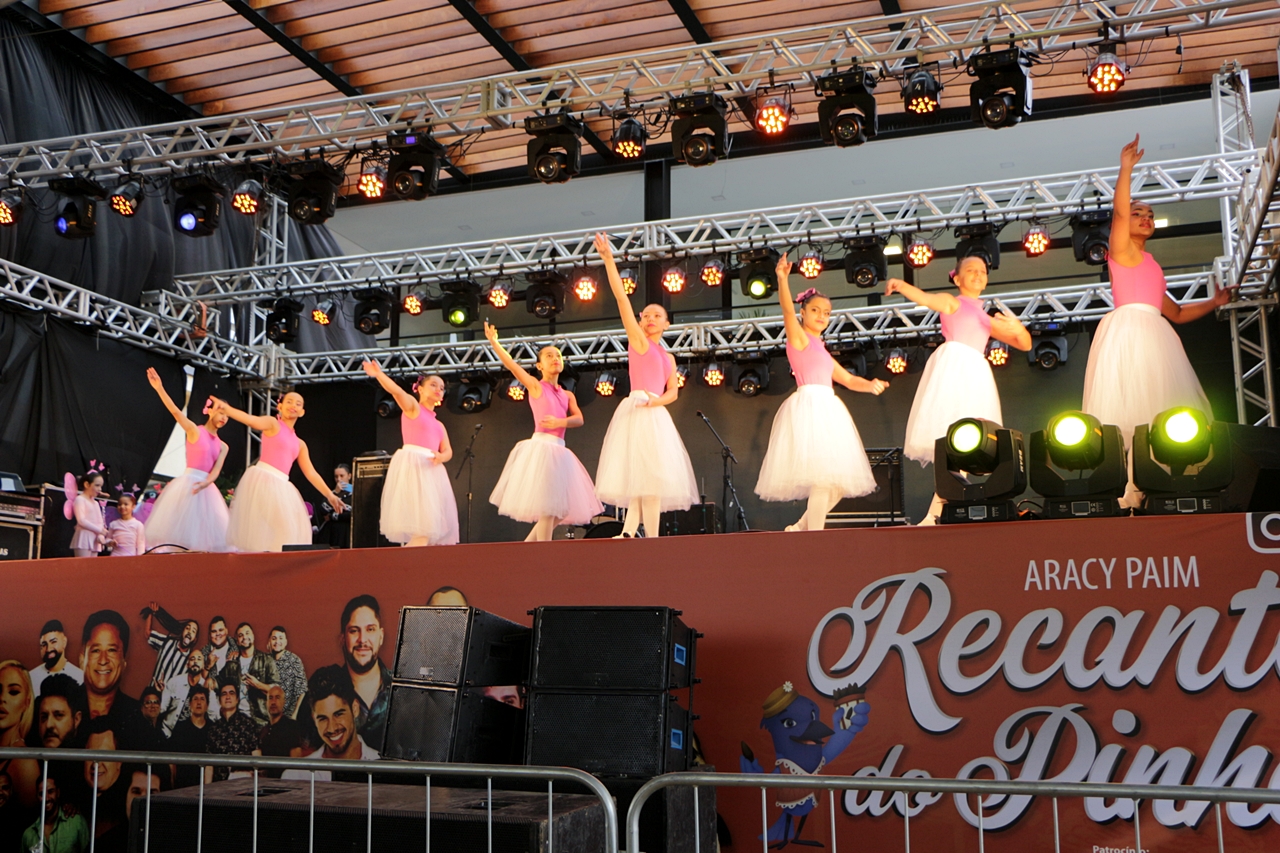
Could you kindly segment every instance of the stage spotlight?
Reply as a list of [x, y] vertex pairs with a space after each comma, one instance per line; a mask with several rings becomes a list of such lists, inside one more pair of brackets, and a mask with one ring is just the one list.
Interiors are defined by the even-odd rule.
[[679, 293], [684, 289], [686, 282], [686, 275], [683, 267], [678, 264], [675, 264], [665, 270], [661, 281], [663, 288], [670, 293]]
[[0, 192], [0, 226], [13, 226], [21, 216], [24, 205], [23, 191], [19, 189], [10, 189]]
[[220, 219], [222, 198], [225, 194], [225, 188], [209, 176], [196, 174], [173, 179], [172, 186], [177, 194], [173, 209], [173, 221], [178, 231], [193, 237], [211, 236], [217, 229]]
[[906, 373], [909, 367], [910, 363], [909, 357], [906, 348], [894, 347], [887, 352], [884, 362], [885, 369], [891, 374], [896, 375], [901, 375]]
[[782, 96], [768, 96], [756, 111], [755, 122], [757, 129], [768, 136], [777, 136], [784, 132], [794, 116], [794, 111], [786, 98]]
[[767, 299], [774, 293], [776, 286], [776, 269], [780, 256], [776, 250], [767, 247], [744, 251], [739, 254], [740, 278], [740, 286], [743, 294], [757, 300]]
[[762, 359], [751, 359], [735, 363], [733, 369], [733, 387], [735, 391], [746, 397], [753, 397], [758, 395], [768, 388], [770, 379], [768, 363]]
[[564, 310], [566, 278], [553, 270], [540, 270], [528, 274], [529, 285], [525, 293], [527, 311], [540, 319], [552, 319]]
[[285, 169], [291, 177], [287, 187], [287, 207], [289, 216], [302, 224], [318, 224], [328, 220], [334, 214], [339, 190], [344, 178], [343, 171], [323, 159], [313, 158], [290, 163]]
[[360, 194], [367, 199], [373, 200], [383, 197], [387, 184], [387, 169], [380, 160], [366, 159], [363, 164], [357, 187]]
[[935, 252], [932, 243], [917, 235], [911, 239], [905, 250], [905, 260], [913, 269], [919, 269], [928, 265], [933, 259]]
[[105, 198], [106, 194], [105, 188], [97, 182], [82, 176], [75, 176], [49, 180], [49, 188], [66, 198], [60, 205], [54, 222], [56, 231], [59, 235], [72, 239], [92, 237], [96, 229], [96, 200]]
[[316, 323], [322, 326], [330, 325], [335, 313], [335, 304], [333, 299], [325, 299], [318, 302], [311, 312], [311, 319]]
[[638, 275], [636, 270], [628, 268], [620, 271], [619, 275], [625, 294], [630, 295], [634, 294], [638, 286]]
[[598, 376], [595, 385], [596, 394], [602, 397], [613, 397], [617, 388], [617, 378], [614, 373], [607, 371], [602, 371]]
[[272, 307], [265, 320], [265, 334], [270, 341], [280, 344], [291, 343], [296, 339], [299, 328], [299, 313], [302, 309], [302, 303], [289, 297], [279, 297], [272, 303]]
[[390, 394], [382, 394], [379, 398], [375, 406], [375, 411], [378, 417], [385, 419], [391, 419], [401, 414], [401, 410], [395, 399]]
[[420, 201], [438, 190], [439, 170], [448, 161], [444, 147], [434, 140], [428, 131], [402, 131], [388, 134], [387, 145], [392, 153], [387, 165], [386, 176], [391, 194], [399, 199]]
[[923, 68], [917, 68], [906, 77], [901, 92], [902, 99], [905, 107], [908, 111], [918, 115], [925, 115], [936, 111], [939, 107], [939, 95], [943, 87], [941, 83], [928, 71]]
[[677, 386], [679, 389], [683, 389], [687, 383], [690, 370], [687, 365], [678, 365], [676, 369], [677, 379]]
[[804, 278], [810, 280], [815, 279], [820, 276], [824, 268], [824, 262], [822, 254], [817, 249], [812, 249], [801, 257], [799, 264], [799, 270]]
[[1156, 460], [1165, 464], [1177, 475], [1184, 473], [1187, 467], [1201, 463], [1207, 458], [1211, 445], [1211, 436], [1208, 419], [1202, 411], [1188, 407], [1181, 407], [1160, 412], [1152, 422], [1149, 429], [1150, 450]]
[[723, 370], [716, 360], [712, 359], [703, 370], [703, 379], [706, 385], [710, 387], [721, 387], [724, 383], [726, 378]]
[[1032, 338], [1032, 347], [1027, 354], [1028, 363], [1050, 371], [1068, 360], [1069, 348], [1064, 333], [1066, 329], [1065, 323], [1054, 321], [1040, 321], [1026, 324]]
[[581, 137], [585, 128], [580, 120], [568, 113], [554, 113], [526, 118], [524, 123], [526, 132], [534, 137], [527, 144], [527, 166], [529, 175], [544, 183], [563, 183], [579, 173], [581, 165]]
[[366, 335], [377, 335], [389, 327], [395, 308], [395, 303], [390, 294], [380, 288], [357, 291], [354, 318], [355, 329]]
[[1031, 433], [1029, 445], [1029, 472], [1032, 489], [1045, 498], [1045, 515], [1050, 518], [1111, 516], [1125, 514], [1118, 504], [1118, 498], [1124, 494], [1128, 479], [1124, 447], [1119, 428], [1113, 425], [1104, 425], [1095, 417], [1079, 411], [1068, 411], [1051, 418], [1047, 429]]
[[245, 180], [238, 184], [233, 193], [232, 204], [233, 209], [244, 215], [253, 215], [257, 213], [264, 196], [264, 189], [262, 183], [256, 179], [251, 178]]
[[[677, 160], [696, 167], [712, 164], [728, 154], [728, 136], [725, 118], [726, 104], [722, 97], [713, 93], [700, 93], [671, 98], [670, 111], [674, 118], [671, 125], [672, 144]], [[700, 130], [705, 133], [694, 133]]]
[[989, 339], [986, 349], [985, 355], [989, 363], [994, 367], [1003, 367], [1008, 363], [1010, 356], [1010, 350], [1008, 344], [994, 339]]
[[723, 262], [718, 258], [713, 257], [704, 262], [699, 275], [701, 281], [706, 285], [710, 287], [718, 287], [723, 284], [725, 276], [725, 267]]
[[477, 319], [479, 310], [480, 284], [471, 280], [442, 281], [440, 285], [443, 294], [441, 301], [441, 314], [446, 323], [455, 328], [469, 327]]
[[493, 307], [500, 309], [507, 307], [509, 305], [511, 297], [511, 286], [509, 282], [503, 281], [495, 281], [490, 286], [487, 299]]
[[411, 291], [404, 296], [401, 303], [401, 311], [412, 316], [419, 316], [424, 310], [426, 306], [426, 298], [424, 294]]
[[1022, 433], [984, 419], [966, 418], [955, 422], [935, 444], [935, 491], [945, 502], [940, 520], [944, 523], [979, 521], [1007, 521], [1016, 518], [1016, 510], [1012, 499], [1021, 494], [1028, 484]]
[[1027, 258], [1037, 257], [1044, 254], [1049, 247], [1051, 238], [1047, 229], [1041, 224], [1033, 223], [1028, 229], [1023, 239], [1022, 244]]
[[865, 289], [875, 287], [879, 282], [888, 278], [887, 262], [884, 249], [888, 239], [874, 235], [855, 237], [845, 241], [844, 267], [846, 282]]
[[517, 379], [512, 378], [505, 383], [505, 395], [510, 401], [521, 402], [525, 400], [527, 395], [527, 390], [523, 384]]
[[1127, 70], [1124, 64], [1120, 62], [1116, 53], [1116, 45], [1112, 43], [1099, 44], [1097, 56], [1090, 61], [1086, 73], [1089, 89], [1097, 94], [1109, 94], [1115, 92], [1124, 85]]
[[1031, 56], [1022, 49], [1012, 48], [1000, 51], [975, 53], [970, 59], [967, 66], [968, 75], [978, 78], [970, 85], [970, 101], [972, 122], [994, 129], [1013, 126], [1032, 113], [1032, 80], [1030, 76]]
[[832, 73], [819, 78], [817, 82], [817, 90], [825, 96], [818, 106], [819, 132], [824, 143], [844, 147], [860, 145], [877, 134], [878, 128], [877, 109], [874, 93], [876, 83], [874, 75], [870, 70], [856, 66], [848, 72]]
[[1146, 494], [1145, 514], [1177, 514], [1218, 512], [1276, 513], [1280, 510], [1280, 432], [1274, 428], [1209, 421], [1206, 413], [1182, 406], [1158, 414], [1151, 425], [1137, 425], [1133, 439], [1133, 473], [1135, 485]]
[[584, 269], [576, 276], [573, 287], [575, 294], [579, 300], [584, 302], [592, 300], [597, 292], [598, 286], [595, 278], [590, 271]]
[[828, 349], [839, 364], [855, 376], [866, 378], [868, 374], [868, 367], [866, 354], [861, 344], [853, 342], [831, 344]]
[[962, 259], [973, 256], [982, 257], [989, 271], [998, 269], [1000, 260], [1000, 247], [998, 239], [1000, 225], [985, 222], [959, 226], [954, 231], [954, 236], [958, 238], [956, 246], [956, 259], [957, 265]]
[[639, 159], [644, 156], [648, 134], [642, 123], [633, 117], [626, 117], [620, 121], [614, 130], [611, 142], [611, 147], [615, 154], [625, 159], [632, 160]]
[[461, 413], [472, 414], [477, 413], [488, 408], [491, 402], [493, 383], [487, 377], [464, 375], [455, 387], [455, 392], [454, 404]]
[[124, 217], [132, 217], [141, 205], [144, 198], [143, 182], [139, 179], [135, 178], [126, 181], [116, 188], [111, 194], [110, 203], [113, 210]]
[[1106, 263], [1109, 246], [1110, 223], [1112, 214], [1110, 210], [1096, 210], [1081, 213], [1071, 217], [1070, 222], [1072, 229], [1072, 242], [1075, 260], [1092, 265], [1101, 265]]

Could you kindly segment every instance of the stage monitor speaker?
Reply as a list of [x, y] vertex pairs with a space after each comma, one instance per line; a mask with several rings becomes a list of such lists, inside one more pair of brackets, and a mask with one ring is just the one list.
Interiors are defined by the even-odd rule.
[[457, 687], [471, 686], [523, 685], [528, 679], [531, 629], [477, 608], [453, 606], [402, 607], [394, 671], [395, 679], [433, 685]]
[[[273, 853], [348, 853], [367, 850], [367, 833], [371, 832], [373, 850], [402, 850], [426, 843], [425, 792], [421, 785], [373, 784], [332, 782], [315, 782], [314, 821], [311, 825], [311, 782], [261, 779], [255, 798], [253, 779], [241, 779], [155, 794], [150, 798], [150, 839], [145, 841], [145, 802], [137, 800], [130, 826], [130, 853], [187, 853], [196, 848], [196, 826], [202, 825], [201, 842], [205, 850], [229, 852], [256, 849]], [[485, 790], [447, 788], [432, 785], [430, 804], [430, 848], [437, 853], [473, 853], [490, 849], [494, 853], [550, 853], [554, 850], [596, 853], [605, 849], [604, 808], [595, 796], [579, 794], [554, 794], [549, 807], [547, 794], [493, 790], [491, 802]], [[368, 801], [372, 794], [374, 820], [368, 821]], [[492, 838], [487, 822], [492, 807]], [[199, 824], [203, 794], [203, 823]], [[255, 821], [254, 804], [260, 811]]]
[[444, 688], [393, 682], [384, 741], [380, 748], [382, 757], [417, 761], [494, 764], [520, 764], [523, 758], [525, 710], [484, 695], [484, 688]]
[[[654, 792], [646, 801], [640, 816], [640, 849], [649, 853], [717, 853], [717, 836], [716, 791], [714, 787], [699, 787], [697, 798], [698, 827], [696, 833], [694, 824], [695, 802], [693, 787], [673, 786]], [[624, 820], [639, 789], [648, 779], [605, 779], [604, 783], [615, 798], [620, 819], [620, 851], [625, 849], [625, 829]], [[699, 767], [700, 771], [713, 772], [715, 767]]]
[[662, 513], [660, 518], [661, 536], [712, 534], [720, 533], [722, 529], [715, 502], [708, 502], [694, 505], [689, 510]]
[[876, 485], [875, 491], [857, 498], [845, 498], [839, 501], [828, 516], [828, 527], [838, 527], [888, 523], [892, 524], [904, 520], [904, 496], [902, 467], [903, 449], [896, 448], [867, 448], [866, 453], [871, 466]]
[[380, 517], [381, 499], [391, 456], [382, 450], [353, 458], [352, 478], [353, 486], [351, 516], [351, 544], [353, 548], [386, 547], [393, 545], [380, 533]]
[[23, 560], [39, 559], [39, 544], [38, 533], [40, 529], [39, 525], [27, 524], [18, 522], [0, 521], [0, 561]]
[[541, 688], [573, 688], [645, 691], [661, 691], [688, 687], [694, 678], [696, 633], [678, 618], [679, 612], [667, 607], [561, 607], [543, 606], [534, 611], [534, 648], [529, 685]]
[[535, 689], [530, 691], [527, 704], [528, 726], [526, 740], [525, 763], [532, 765], [574, 767], [599, 776], [620, 776], [645, 778], [687, 769], [689, 748], [689, 714], [672, 695], [660, 692], [636, 693], [597, 693]]

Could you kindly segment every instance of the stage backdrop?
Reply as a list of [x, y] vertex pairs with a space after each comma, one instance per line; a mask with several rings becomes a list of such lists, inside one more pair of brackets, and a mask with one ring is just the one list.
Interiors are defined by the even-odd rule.
[[[1242, 787], [1280, 786], [1272, 755], [1279, 747], [1280, 514], [1066, 521], [789, 534], [767, 533], [629, 541], [606, 540], [252, 556], [169, 556], [3, 564], [6, 608], [0, 627], [0, 657], [38, 663], [37, 635], [45, 619], [58, 618], [67, 624], [73, 661], [81, 653], [80, 628], [89, 612], [108, 606], [126, 615], [135, 630], [123, 684], [135, 696], [151, 675], [156, 655], [143, 641], [139, 610], [153, 599], [177, 618], [249, 620], [263, 643], [271, 626], [283, 623], [308, 672], [341, 660], [338, 617], [347, 599], [366, 592], [380, 599], [387, 628], [381, 659], [392, 664], [397, 608], [422, 602], [440, 585], [458, 586], [476, 606], [526, 624], [537, 605], [671, 605], [705, 636], [698, 649], [697, 726], [708, 760], [722, 770], [738, 770], [745, 743], [767, 773], [795, 756], [784, 735], [780, 754], [762, 723], [762, 703], [786, 683], [797, 696], [791, 709], [813, 709], [828, 726], [842, 731], [835, 693], [850, 684], [863, 688], [870, 707], [868, 723], [855, 738], [829, 738], [822, 774], [1134, 781]], [[1090, 853], [1133, 847], [1132, 809], [1128, 801], [1062, 801], [1063, 851]], [[1213, 808], [1197, 803], [1141, 803], [1143, 849], [1168, 853], [1216, 849]], [[837, 799], [836, 827], [842, 849], [900, 849], [902, 796]], [[911, 802], [913, 849], [940, 852], [977, 850], [976, 815], [952, 797]], [[985, 817], [990, 852], [1051, 848], [1051, 805], [1011, 798], [992, 805]], [[1234, 805], [1223, 809], [1226, 848], [1235, 851], [1280, 850], [1280, 810]], [[725, 790], [719, 803], [739, 849], [759, 849], [760, 801], [756, 792]], [[823, 797], [801, 836], [830, 846], [828, 805]], [[781, 813], [770, 795], [769, 822]]]

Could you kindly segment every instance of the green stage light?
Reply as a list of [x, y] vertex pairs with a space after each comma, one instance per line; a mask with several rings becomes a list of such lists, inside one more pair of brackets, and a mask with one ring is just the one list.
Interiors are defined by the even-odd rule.
[[982, 440], [982, 431], [979, 425], [973, 421], [966, 420], [954, 425], [949, 434], [949, 443], [953, 451], [960, 453], [969, 453], [978, 447]]
[[443, 319], [451, 326], [457, 328], [466, 327], [474, 323], [478, 316], [481, 287], [478, 283], [471, 280], [457, 280], [441, 282], [442, 297], [441, 306]]
[[1204, 413], [1194, 408], [1180, 407], [1162, 412], [1153, 420], [1149, 432], [1152, 453], [1156, 460], [1174, 468], [1182, 469], [1203, 462], [1208, 456], [1212, 441], [1208, 420]]
[[946, 437], [946, 450], [949, 463], [954, 469], [979, 474], [990, 474], [997, 462], [996, 433], [1003, 428], [994, 422], [978, 418], [966, 418], [955, 422], [948, 429]]
[[1071, 413], [1059, 417], [1052, 428], [1054, 441], [1064, 447], [1072, 447], [1083, 441], [1088, 431], [1088, 426], [1080, 416]]
[[1022, 433], [982, 418], [965, 418], [950, 424], [945, 436], [936, 439], [934, 453], [935, 492], [945, 502], [940, 519], [943, 523], [1010, 520], [1017, 515], [1013, 500], [1025, 490], [1028, 481]]
[[1096, 417], [1080, 411], [1069, 411], [1058, 415], [1050, 420], [1046, 433], [1047, 452], [1053, 463], [1067, 470], [1077, 471], [1096, 468], [1104, 459], [1103, 434], [1102, 424]]
[[1118, 426], [1101, 424], [1098, 418], [1080, 411], [1069, 411], [1058, 414], [1050, 420], [1046, 429], [1032, 433], [1029, 441], [1028, 467], [1032, 489], [1045, 498], [1044, 515], [1049, 518], [1117, 516], [1127, 514], [1116, 501], [1124, 493], [1128, 478], [1123, 440]]

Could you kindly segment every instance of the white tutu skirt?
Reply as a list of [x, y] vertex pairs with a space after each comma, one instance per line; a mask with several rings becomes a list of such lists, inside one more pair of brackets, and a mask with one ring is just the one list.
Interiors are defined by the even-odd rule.
[[381, 532], [389, 541], [404, 544], [418, 537], [425, 537], [429, 545], [457, 544], [459, 540], [459, 526], [457, 506], [449, 476], [444, 465], [433, 463], [434, 452], [424, 447], [407, 444], [396, 451], [390, 462], [382, 495], [380, 525]]
[[227, 505], [216, 485], [212, 485], [193, 495], [191, 490], [208, 478], [208, 473], [189, 467], [183, 474], [173, 479], [166, 485], [157, 499], [145, 524], [146, 536], [149, 546], [177, 545], [190, 550], [209, 552], [226, 550], [229, 515]]
[[535, 523], [545, 516], [551, 516], [571, 525], [582, 525], [603, 512], [602, 504], [596, 497], [594, 485], [588, 473], [573, 452], [565, 447], [562, 439], [546, 433], [535, 433], [531, 438], [518, 442], [511, 451], [499, 480], [490, 497], [490, 502], [497, 506], [500, 514], [520, 521]]
[[597, 471], [595, 493], [602, 502], [626, 508], [635, 497], [659, 497], [661, 511], [685, 510], [698, 501], [698, 488], [690, 459], [666, 406], [636, 405], [649, 399], [646, 392], [637, 390], [620, 402], [610, 422], [602, 447]]
[[1117, 308], [1102, 319], [1093, 338], [1084, 383], [1083, 410], [1106, 424], [1117, 425], [1128, 443], [1136, 425], [1150, 422], [1158, 414], [1173, 407], [1184, 406], [1198, 408], [1211, 418], [1212, 410], [1176, 332], [1156, 307], [1144, 304], [1129, 304]]
[[312, 537], [310, 521], [301, 495], [285, 473], [264, 462], [259, 461], [245, 472], [237, 485], [230, 510], [226, 539], [229, 550], [248, 552], [280, 551], [285, 544], [310, 544]]
[[806, 499], [814, 487], [837, 489], [842, 497], [856, 497], [874, 492], [876, 484], [864, 447], [848, 409], [828, 385], [802, 385], [784, 401], [774, 418], [767, 450], [755, 489], [757, 495], [768, 501], [790, 501]]
[[983, 353], [961, 342], [947, 342], [938, 347], [927, 361], [913, 401], [907, 424], [903, 455], [925, 466], [933, 462], [936, 439], [945, 437], [948, 429], [955, 421], [968, 417], [984, 418], [1003, 425], [1002, 409], [992, 369]]

